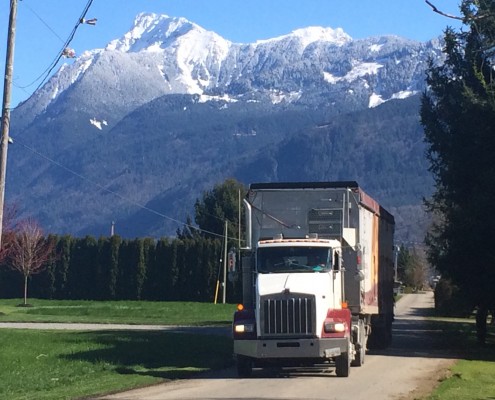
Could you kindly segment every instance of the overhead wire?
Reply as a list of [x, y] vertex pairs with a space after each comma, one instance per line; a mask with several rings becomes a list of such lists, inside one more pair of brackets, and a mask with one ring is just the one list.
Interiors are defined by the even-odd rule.
[[24, 0], [23, 5], [30, 10], [32, 14], [36, 16], [45, 26], [48, 29], [63, 43], [65, 42], [49, 24], [34, 10], [30, 7], [26, 1], [25, 2]]
[[[38, 151], [20, 140], [16, 138], [15, 143], [30, 151], [34, 154], [61, 168], [73, 175], [83, 180], [96, 187], [100, 190], [106, 192], [115, 196], [126, 202], [163, 218], [201, 232], [214, 236], [224, 238], [224, 235], [203, 229], [168, 216], [142, 204], [126, 197], [115, 191], [111, 190], [107, 187], [100, 184], [75, 171], [70, 168]], [[238, 238], [228, 237], [229, 239], [238, 241]]]
[[41, 79], [41, 81], [33, 93], [40, 89], [45, 82], [64, 54], [64, 52], [72, 41], [78, 28], [81, 24], [85, 17], [94, 0], [88, 0], [88, 1], [76, 23], [68, 37], [64, 42], [61, 38], [63, 42], [63, 46], [54, 59], [49, 65], [37, 78], [27, 85], [22, 86], [17, 85], [15, 86], [21, 89], [25, 89], [33, 85]]

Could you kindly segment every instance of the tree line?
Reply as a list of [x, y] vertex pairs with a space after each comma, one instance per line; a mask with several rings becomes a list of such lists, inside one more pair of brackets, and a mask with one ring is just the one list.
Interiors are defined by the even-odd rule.
[[[175, 239], [163, 238], [157, 240], [149, 238], [124, 239], [118, 236], [96, 238], [89, 236], [78, 238], [69, 235], [59, 236], [49, 235], [54, 244], [53, 252], [45, 268], [40, 273], [30, 276], [29, 292], [31, 297], [51, 299], [124, 300], [189, 301], [213, 301], [219, 272], [221, 268], [222, 243], [220, 239], [202, 237]], [[3, 297], [20, 297], [24, 283], [22, 275], [8, 268], [0, 268], [0, 292]], [[234, 300], [235, 295], [231, 289], [229, 299]]]

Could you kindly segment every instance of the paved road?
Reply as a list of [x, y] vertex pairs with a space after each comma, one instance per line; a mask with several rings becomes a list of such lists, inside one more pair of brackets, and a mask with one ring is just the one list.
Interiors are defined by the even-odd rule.
[[181, 380], [136, 390], [101, 397], [100, 400], [164, 400], [171, 399], [194, 400], [246, 399], [265, 400], [330, 400], [361, 400], [412, 399], [427, 392], [436, 382], [440, 374], [454, 362], [454, 358], [438, 349], [441, 332], [437, 332], [428, 330], [423, 317], [433, 305], [432, 293], [407, 295], [397, 303], [394, 327], [394, 344], [384, 352], [367, 355], [364, 366], [352, 369], [350, 378], [336, 378], [333, 370], [290, 370], [280, 374], [270, 376], [257, 373], [250, 379], [237, 379], [233, 368], [200, 376], [195, 379]]

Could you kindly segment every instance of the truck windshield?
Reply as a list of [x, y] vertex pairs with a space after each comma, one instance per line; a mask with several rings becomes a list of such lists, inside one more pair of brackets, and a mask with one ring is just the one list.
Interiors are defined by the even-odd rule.
[[257, 259], [257, 270], [261, 273], [276, 273], [299, 272], [315, 272], [330, 271], [332, 262], [331, 257], [331, 249], [322, 247], [295, 247], [276, 247], [258, 248]]

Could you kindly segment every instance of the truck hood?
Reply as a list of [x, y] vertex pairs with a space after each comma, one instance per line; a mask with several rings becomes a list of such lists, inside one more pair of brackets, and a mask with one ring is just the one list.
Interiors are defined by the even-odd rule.
[[331, 292], [333, 287], [332, 282], [333, 279], [332, 272], [324, 273], [288, 273], [266, 274], [259, 274], [257, 278], [258, 282], [257, 288], [260, 296], [271, 294], [277, 294], [288, 291], [291, 293], [301, 293], [314, 294], [318, 300], [333, 297]]

